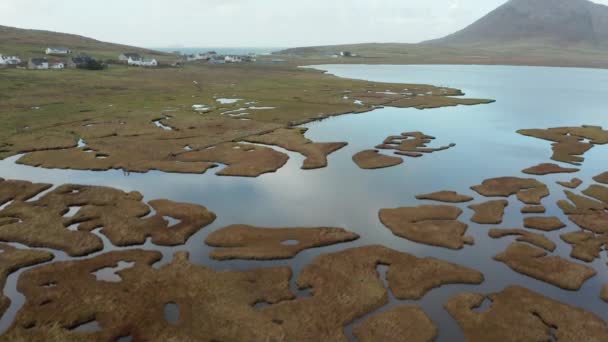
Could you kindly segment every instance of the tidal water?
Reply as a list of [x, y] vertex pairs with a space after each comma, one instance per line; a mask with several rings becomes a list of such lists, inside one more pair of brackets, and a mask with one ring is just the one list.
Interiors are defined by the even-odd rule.
[[[138, 247], [159, 250], [166, 254], [163, 263], [170, 262], [174, 251], [189, 250], [192, 262], [220, 270], [290, 265], [294, 271], [294, 280], [303, 267], [320, 254], [358, 246], [380, 244], [421, 257], [430, 256], [471, 267], [484, 273], [486, 281], [479, 286], [447, 285], [431, 291], [420, 301], [393, 301], [379, 311], [401, 304], [420, 305], [439, 328], [439, 341], [462, 341], [462, 332], [442, 306], [448, 299], [461, 292], [493, 293], [512, 285], [521, 285], [551, 298], [590, 310], [604, 319], [608, 319], [608, 305], [599, 299], [600, 288], [608, 282], [606, 253], [590, 265], [598, 272], [580, 291], [566, 291], [549, 284], [517, 273], [491, 258], [506, 248], [515, 238], [490, 239], [486, 232], [492, 228], [522, 228], [523, 218], [519, 211], [523, 205], [512, 196], [503, 224], [494, 226], [473, 224], [469, 220], [473, 213], [466, 205], [488, 201], [468, 188], [488, 178], [507, 176], [527, 177], [520, 170], [550, 160], [551, 147], [549, 142], [519, 135], [515, 131], [522, 128], [545, 128], [563, 126], [598, 125], [608, 127], [608, 70], [494, 66], [404, 66], [329, 65], [316, 67], [338, 76], [384, 82], [423, 83], [462, 89], [468, 97], [496, 99], [496, 104], [452, 107], [428, 110], [385, 108], [362, 114], [346, 115], [308, 124], [307, 137], [318, 142], [346, 141], [350, 145], [330, 156], [328, 167], [320, 170], [301, 170], [302, 156], [289, 152], [290, 159], [286, 166], [275, 173], [252, 179], [215, 176], [212, 171], [204, 175], [183, 175], [158, 172], [125, 175], [119, 171], [98, 172], [42, 169], [14, 164], [16, 157], [0, 161], [0, 177], [58, 184], [71, 183], [110, 186], [128, 191], [137, 190], [148, 200], [161, 198], [202, 204], [219, 216], [215, 222], [192, 237], [185, 246], [164, 248], [148, 244]], [[303, 227], [330, 226], [343, 227], [361, 235], [361, 239], [353, 242], [305, 251], [292, 260], [272, 262], [234, 261], [216, 262], [207, 257], [210, 250], [203, 242], [208, 233], [225, 226], [238, 223], [267, 227]], [[428, 204], [432, 202], [415, 200], [415, 195], [440, 190], [453, 190], [476, 197], [474, 202], [459, 205], [465, 211], [460, 220], [470, 224], [467, 234], [475, 237], [475, 245], [456, 251], [418, 244], [392, 235], [378, 220], [379, 209]], [[457, 147], [418, 158], [406, 158], [404, 164], [391, 168], [371, 171], [361, 170], [351, 160], [353, 154], [381, 143], [387, 136], [409, 131], [420, 131], [438, 138], [430, 147], [455, 143]], [[586, 181], [581, 190], [590, 184], [593, 176], [608, 170], [608, 146], [595, 146], [587, 155], [580, 173], [537, 177], [551, 188], [551, 196], [543, 200], [548, 216], [558, 216], [569, 227], [546, 235], [559, 246], [554, 254], [569, 258], [570, 246], [562, 242], [558, 235], [579, 229], [569, 222], [556, 205], [556, 201], [565, 198], [563, 189], [554, 182], [578, 177]], [[14, 302], [0, 322], [0, 332], [7, 328], [24, 299], [16, 290], [16, 281], [21, 271], [10, 276], [5, 290]], [[67, 259], [64, 253], [54, 251], [57, 260]], [[105, 252], [117, 249], [106, 240]], [[344, 329], [350, 336], [354, 324]]]

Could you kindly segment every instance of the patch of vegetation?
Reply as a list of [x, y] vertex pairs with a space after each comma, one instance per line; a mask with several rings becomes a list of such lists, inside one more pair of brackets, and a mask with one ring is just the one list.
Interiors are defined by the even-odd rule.
[[[9, 152], [0, 152], [0, 158], [27, 152], [75, 148], [79, 137], [85, 139], [99, 155], [110, 156], [105, 159], [96, 159], [80, 168], [95, 164], [95, 168], [123, 167], [135, 158], [140, 161], [139, 166], [128, 166], [134, 170], [144, 171], [149, 168], [168, 168], [161, 161], [166, 161], [183, 152], [183, 147], [189, 144], [194, 151], [224, 142], [243, 140], [248, 136], [266, 133], [273, 130], [335, 115], [369, 111], [380, 105], [423, 108], [460, 104], [463, 100], [452, 96], [463, 94], [458, 90], [438, 88], [426, 85], [378, 83], [340, 78], [309, 69], [296, 68], [290, 65], [250, 63], [225, 65], [188, 64], [182, 68], [143, 69], [120, 65], [92, 73], [77, 69], [64, 70], [60, 72], [11, 69], [0, 70], [0, 92], [7, 97], [0, 104], [0, 143], [11, 147]], [[66, 166], [73, 167], [74, 156], [65, 155]], [[36, 156], [46, 164], [55, 165], [58, 161]], [[154, 125], [160, 120], [172, 130], [164, 130]], [[221, 98], [240, 99], [234, 103], [220, 103]], [[416, 101], [404, 102], [405, 92]], [[471, 100], [466, 104], [481, 103], [485, 101]], [[95, 155], [82, 153], [91, 158]]]
[[88, 59], [87, 62], [82, 64], [78, 65], [78, 69], [89, 70], [103, 70], [107, 68], [107, 65], [94, 59]]

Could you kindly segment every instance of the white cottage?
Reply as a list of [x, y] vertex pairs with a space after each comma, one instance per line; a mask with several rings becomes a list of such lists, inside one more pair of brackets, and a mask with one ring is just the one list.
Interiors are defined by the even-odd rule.
[[200, 53], [197, 53], [188, 55], [185, 56], [187, 61], [195, 61], [204, 60], [208, 60], [209, 58], [206, 54]]
[[127, 64], [131, 66], [141, 66], [143, 62], [143, 59], [141, 58], [129, 57], [127, 61]]
[[140, 65], [146, 67], [154, 67], [158, 66], [158, 63], [156, 59], [143, 59]]
[[45, 58], [31, 58], [28, 63], [28, 67], [29, 69], [38, 70], [44, 70], [49, 69], [49, 63], [47, 59]]
[[65, 69], [65, 63], [63, 62], [54, 62], [49, 65], [50, 70], [51, 69], [57, 70], [61, 70]]
[[119, 61], [123, 62], [128, 63], [129, 60], [136, 61], [140, 60], [143, 58], [137, 53], [123, 53], [119, 55]]
[[0, 54], [0, 64], [3, 65], [17, 65], [21, 63], [21, 59], [17, 56], [12, 56], [4, 55]]
[[215, 56], [211, 58], [208, 61], [209, 64], [225, 64], [226, 62], [225, 57]]
[[243, 62], [243, 57], [235, 55], [229, 55], [225, 56], [225, 62], [230, 63], [239, 63]]
[[71, 50], [67, 48], [59, 47], [48, 47], [45, 52], [46, 52], [47, 55], [67, 55], [71, 53]]

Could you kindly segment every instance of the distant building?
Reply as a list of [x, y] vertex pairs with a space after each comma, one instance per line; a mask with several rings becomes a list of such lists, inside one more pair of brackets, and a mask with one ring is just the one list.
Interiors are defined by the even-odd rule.
[[185, 56], [187, 61], [193, 61], [204, 60], [208, 60], [209, 58], [209, 56], [205, 54], [201, 53], [197, 53], [188, 55]]
[[124, 53], [119, 56], [119, 60], [123, 62], [125, 62], [130, 66], [135, 66], [154, 67], [158, 66], [158, 63], [156, 59], [146, 59], [137, 53]]
[[214, 51], [207, 51], [209, 52], [205, 52], [202, 56], [206, 59], [208, 60], [214, 57], [218, 56], [218, 53]]
[[77, 68], [85, 66], [91, 61], [94, 60], [92, 57], [81, 55], [82, 56], [75, 57], [68, 60], [67, 67], [70, 68]]
[[224, 56], [216, 55], [209, 59], [208, 63], [211, 64], [225, 64], [226, 62], [225, 58]]
[[199, 53], [197, 53], [193, 54], [185, 55], [184, 57], [186, 61], [194, 61], [203, 60], [203, 59]]
[[196, 61], [201, 60], [208, 61], [212, 58], [218, 55], [215, 51], [210, 51], [208, 52], [202, 53], [198, 53], [186, 55], [184, 56], [187, 62], [188, 61]]
[[242, 61], [245, 62], [256, 62], [257, 60], [257, 55], [251, 53], [245, 56], [241, 56]]
[[224, 59], [226, 63], [240, 63], [244, 61], [242, 56], [232, 55], [226, 55]]
[[45, 58], [31, 58], [28, 63], [28, 69], [39, 70], [44, 70], [49, 69], [49, 61]]
[[351, 57], [354, 55], [351, 52], [347, 51], [341, 51], [340, 54], [340, 56], [345, 57]]
[[143, 59], [140, 65], [146, 67], [154, 67], [158, 66], [158, 63], [156, 59]]
[[129, 57], [127, 61], [127, 64], [131, 66], [141, 66], [143, 62], [143, 58], [139, 58], [139, 59], [131, 57]]
[[123, 53], [119, 55], [119, 61], [127, 63], [130, 61], [128, 60], [137, 61], [142, 60], [142, 57], [137, 53]]
[[0, 53], [0, 64], [3, 65], [17, 65], [21, 63], [21, 59], [19, 57], [15, 56], [1, 55]]
[[67, 55], [71, 53], [71, 50], [67, 48], [59, 47], [48, 47], [45, 52], [46, 52], [47, 55]]
[[60, 70], [61, 70], [65, 69], [66, 65], [65, 62], [59, 60], [55, 60], [50, 62], [49, 63], [49, 69]]

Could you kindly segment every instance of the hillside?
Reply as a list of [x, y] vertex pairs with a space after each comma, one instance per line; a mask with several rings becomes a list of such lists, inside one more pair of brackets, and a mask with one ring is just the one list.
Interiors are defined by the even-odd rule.
[[578, 47], [604, 50], [608, 48], [608, 6], [598, 4], [585, 0], [511, 0], [462, 30], [442, 38], [425, 42], [427, 44], [463, 47], [493, 48], [498, 46], [563, 47]]
[[77, 35], [47, 31], [22, 29], [12, 27], [0, 26], [0, 54], [15, 54], [25, 58], [44, 55], [44, 50], [50, 46], [65, 47], [69, 48], [76, 53], [86, 53], [99, 58], [106, 59], [116, 59], [118, 55], [123, 52], [137, 52], [141, 54], [158, 58], [170, 58], [171, 55], [161, 52], [130, 46], [103, 42], [93, 39]]

